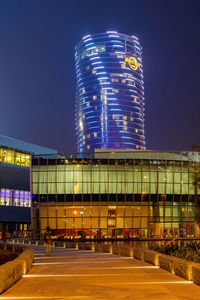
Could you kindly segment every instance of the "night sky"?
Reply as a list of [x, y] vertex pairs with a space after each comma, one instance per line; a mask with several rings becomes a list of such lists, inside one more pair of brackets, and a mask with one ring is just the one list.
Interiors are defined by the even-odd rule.
[[0, 0], [0, 134], [24, 140], [33, 143], [57, 149], [61, 152], [67, 152], [76, 151], [76, 144], [74, 115], [75, 97], [75, 81], [74, 48], [84, 35], [98, 33], [113, 30], [123, 33], [137, 36], [140, 40], [143, 50], [143, 61], [145, 92], [145, 126], [147, 149], [164, 150], [190, 150], [192, 144], [200, 144], [200, 7], [200, 1], [168, 0], [151, 1], [117, 0], [79, 0]]

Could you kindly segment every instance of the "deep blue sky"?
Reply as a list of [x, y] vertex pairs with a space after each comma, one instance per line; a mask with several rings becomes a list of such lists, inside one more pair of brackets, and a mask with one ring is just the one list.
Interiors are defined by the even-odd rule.
[[113, 0], [78, 0], [0, 0], [0, 134], [6, 135], [66, 152], [76, 151], [76, 140], [74, 132], [75, 75], [74, 60], [74, 47], [84, 35], [113, 30], [124, 33], [137, 35], [143, 47], [143, 59], [145, 90], [146, 119], [145, 125], [147, 149], [176, 150], [189, 150], [192, 143], [200, 144], [200, 19], [199, 15], [200, 7], [200, 1], [168, 0]]

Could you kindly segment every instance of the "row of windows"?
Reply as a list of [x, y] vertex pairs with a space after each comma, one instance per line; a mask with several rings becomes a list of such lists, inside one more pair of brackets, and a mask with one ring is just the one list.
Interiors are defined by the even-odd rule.
[[114, 149], [112, 152], [103, 152], [103, 158], [101, 153], [96, 153], [92, 152], [88, 153], [69, 153], [54, 155], [47, 155], [41, 156], [37, 155], [33, 156], [32, 163], [34, 165], [72, 165], [80, 167], [88, 167], [90, 168], [95, 165], [101, 166], [105, 168], [105, 169], [109, 169], [109, 166], [117, 165], [126, 167], [129, 166], [131, 167], [131, 173], [136, 166], [135, 170], [138, 171], [163, 172], [169, 171], [172, 172], [189, 172], [193, 173], [198, 171], [200, 164], [198, 161], [200, 161], [200, 154], [197, 152], [161, 152], [147, 151], [133, 152], [135, 151], [127, 152], [117, 152], [116, 153]]
[[13, 206], [30, 207], [31, 205], [31, 196], [30, 192], [26, 191], [13, 190], [9, 189], [0, 189], [0, 205], [7, 206]]
[[70, 205], [70, 202], [84, 202], [86, 206], [92, 206], [95, 204], [92, 202], [99, 202], [99, 206], [103, 209], [107, 205], [107, 202], [112, 202], [110, 203], [116, 202], [115, 206], [116, 205], [121, 205], [125, 202], [132, 202], [132, 206], [145, 206], [149, 207], [150, 203], [152, 207], [157, 208], [159, 203], [159, 207], [163, 205], [167, 207], [175, 206], [181, 204], [181, 207], [191, 205], [195, 206], [195, 195], [167, 194], [102, 194], [44, 194], [39, 194], [35, 193], [33, 196], [33, 201], [38, 202], [66, 202], [66, 205]]
[[[131, 84], [136, 81], [136, 83], [140, 85], [144, 82], [139, 79], [135, 77], [130, 74], [128, 75], [124, 75], [120, 73], [121, 74], [117, 73], [109, 73], [111, 74], [106, 74], [107, 77], [109, 75], [111, 79], [111, 82], [116, 83], [126, 83]], [[100, 75], [96, 73], [98, 72], [96, 71], [98, 70], [94, 69], [92, 70], [92, 74], [95, 74]], [[77, 77], [78, 82], [81, 78], [81, 77], [79, 74]], [[117, 79], [120, 77], [126, 77], [126, 79], [122, 78], [123, 79]], [[98, 81], [103, 82], [103, 80], [101, 79]], [[118, 78], [113, 78], [113, 77], [117, 77]], [[130, 79], [132, 80], [129, 80]], [[97, 89], [97, 86], [96, 87]]]
[[[83, 139], [83, 140], [88, 139], [90, 139], [92, 136], [93, 134], [93, 137], [98, 137], [98, 133], [94, 132], [96, 133], [88, 134], [85, 136], [84, 134]], [[124, 130], [122, 131], [127, 131], [128, 129], [128, 127], [126, 126], [121, 128]], [[135, 129], [135, 132], [138, 133], [138, 129]], [[126, 123], [128, 122], [123, 122]], [[122, 124], [125, 125], [127, 124]], [[101, 133], [100, 136], [101, 138]], [[132, 128], [131, 129], [132, 131]]]
[[28, 154], [23, 153], [15, 151], [15, 150], [8, 149], [3, 147], [0, 147], [0, 162], [4, 162], [6, 163], [19, 165], [24, 166], [30, 166], [30, 155]]
[[77, 60], [79, 61], [84, 59], [86, 57], [91, 56], [91, 55], [100, 53], [105, 52], [106, 48], [105, 49], [105, 44], [99, 44], [97, 45], [96, 45], [92, 47], [87, 49], [83, 49], [80, 55], [81, 56], [77, 56]]
[[[140, 150], [138, 149], [144, 150], [145, 148], [145, 147], [137, 145], [135, 145], [135, 149]], [[85, 147], [89, 150], [92, 148], [90, 147], [92, 146], [88, 145]], [[85, 145], [85, 141], [83, 141], [82, 144]], [[142, 139], [145, 139], [141, 137], [139, 137]], [[134, 147], [130, 148], [133, 149], [133, 148]], [[124, 131], [125, 131], [125, 130], [124, 129]], [[105, 144], [104, 143], [104, 145], [105, 145]], [[95, 148], [95, 147], [94, 146], [94, 148]]]

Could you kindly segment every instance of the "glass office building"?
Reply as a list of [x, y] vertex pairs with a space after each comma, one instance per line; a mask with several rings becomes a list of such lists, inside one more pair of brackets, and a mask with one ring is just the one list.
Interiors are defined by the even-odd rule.
[[120, 238], [177, 236], [199, 236], [198, 218], [199, 204], [198, 205], [200, 156], [200, 152], [167, 152], [145, 151], [114, 151], [107, 152], [103, 150], [92, 153], [78, 153], [51, 155], [35, 155], [32, 160], [32, 191], [33, 195], [32, 204], [32, 224], [34, 232], [38, 237], [42, 235], [48, 225], [52, 228], [54, 236], [77, 237], [84, 236], [88, 238], [100, 237], [111, 238]]
[[91, 152], [95, 149], [145, 149], [144, 120], [144, 88], [142, 64], [142, 51], [141, 46], [137, 37], [123, 34], [112, 31], [99, 34], [85, 36], [78, 45], [75, 50], [77, 84], [76, 99], [76, 130], [79, 152]]

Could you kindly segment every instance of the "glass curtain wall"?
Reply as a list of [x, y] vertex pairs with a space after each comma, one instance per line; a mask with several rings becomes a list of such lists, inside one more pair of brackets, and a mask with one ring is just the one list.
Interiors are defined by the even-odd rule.
[[83, 235], [89, 238], [94, 237], [138, 237], [173, 236], [177, 235], [184, 236], [193, 236], [198, 234], [198, 229], [195, 225], [195, 201], [198, 191], [194, 183], [196, 174], [199, 167], [199, 157], [188, 153], [151, 153], [145, 152], [136, 152], [137, 155], [129, 153], [103, 154], [94, 153], [80, 154], [51, 155], [42, 157], [34, 156], [32, 163], [33, 220], [34, 230], [38, 230], [39, 235], [45, 231], [46, 226], [51, 226], [56, 236], [74, 236], [79, 237]]
[[11, 164], [15, 164], [17, 165], [30, 167], [30, 154], [22, 153], [23, 152], [18, 152], [14, 150], [3, 147], [0, 147], [0, 162], [3, 162]]

